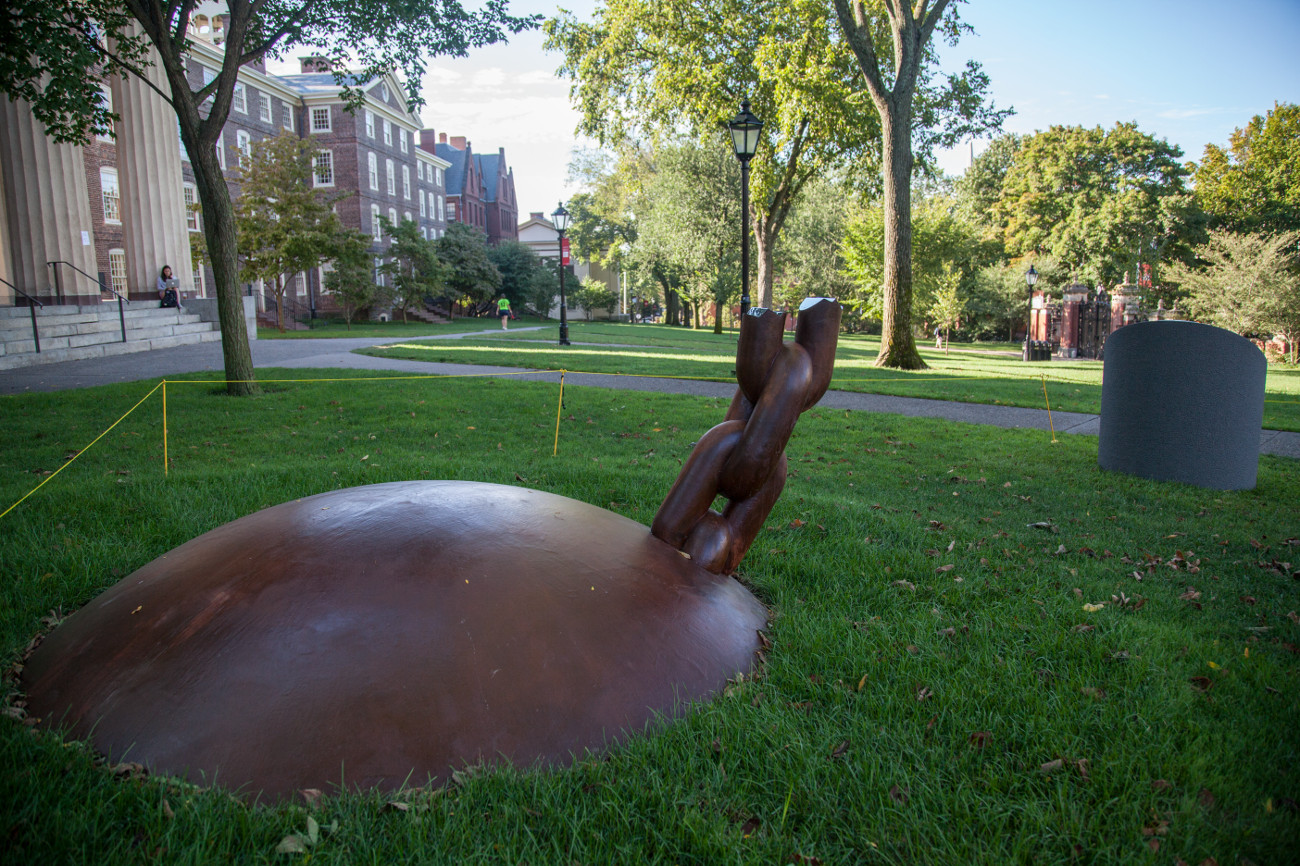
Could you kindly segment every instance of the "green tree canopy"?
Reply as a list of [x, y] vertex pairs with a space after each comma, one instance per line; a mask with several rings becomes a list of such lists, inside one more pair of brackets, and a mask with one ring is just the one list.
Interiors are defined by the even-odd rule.
[[582, 113], [580, 130], [609, 145], [688, 133], [699, 141], [728, 141], [725, 124], [746, 97], [764, 124], [758, 153], [751, 162], [752, 207], [757, 269], [757, 305], [771, 306], [775, 247], [786, 218], [807, 181], [829, 167], [853, 163], [874, 165], [879, 146], [878, 126], [872, 106], [857, 97], [853, 59], [837, 33], [825, 0], [607, 0], [589, 24], [565, 14], [546, 24], [547, 47], [565, 54], [560, 72], [572, 80], [571, 98]]
[[1238, 231], [1300, 231], [1300, 104], [1277, 104], [1263, 117], [1255, 115], [1245, 128], [1234, 130], [1227, 149], [1207, 144], [1200, 164], [1194, 166], [1195, 194], [1200, 205], [1211, 217], [1214, 224]]
[[1194, 250], [1202, 265], [1198, 268], [1176, 263], [1170, 270], [1186, 291], [1188, 308], [1197, 318], [1244, 335], [1271, 336], [1275, 333], [1282, 334], [1290, 344], [1292, 363], [1297, 360], [1297, 344], [1300, 336], [1300, 230], [1274, 234], [1238, 233], [1220, 229], [1210, 231], [1208, 241]]
[[352, 320], [361, 310], [371, 307], [379, 298], [379, 286], [375, 283], [372, 258], [372, 239], [370, 235], [354, 231], [346, 231], [339, 239], [335, 256], [324, 278], [326, 290], [332, 295], [342, 311], [349, 331]]
[[[168, 100], [176, 114], [181, 138], [189, 155], [204, 216], [204, 231], [218, 305], [228, 391], [237, 394], [253, 391], [254, 372], [243, 315], [233, 207], [214, 148], [228, 118], [240, 67], [270, 58], [280, 58], [303, 46], [331, 59], [335, 77], [350, 106], [360, 106], [363, 86], [392, 71], [404, 74], [410, 109], [421, 106], [420, 82], [430, 55], [463, 55], [471, 48], [503, 40], [507, 34], [536, 26], [536, 18], [509, 17], [504, 0], [488, 0], [479, 12], [466, 11], [459, 0], [415, 0], [406, 3], [375, 0], [313, 0], [309, 2], [230, 2], [223, 44], [226, 59], [214, 79], [192, 90], [186, 67], [194, 0], [46, 0], [18, 0], [6, 9], [0, 48], [0, 90], [27, 101], [57, 140], [84, 141], [112, 118], [100, 103], [100, 86], [114, 72], [138, 76]], [[158, 68], [159, 76], [149, 74], [150, 63]]]
[[469, 302], [480, 302], [491, 299], [501, 286], [502, 275], [489, 258], [487, 249], [486, 236], [482, 231], [465, 223], [453, 222], [448, 225], [444, 235], [435, 242], [438, 257], [446, 267], [444, 278], [445, 287], [459, 297]]
[[385, 255], [389, 259], [381, 268], [388, 280], [386, 299], [395, 313], [400, 313], [405, 323], [409, 309], [422, 304], [424, 298], [437, 296], [442, 292], [449, 268], [440, 259], [437, 243], [422, 236], [418, 224], [405, 218], [395, 225], [381, 218], [390, 243]]
[[301, 139], [287, 132], [252, 144], [250, 155], [242, 156], [238, 174], [242, 191], [235, 208], [237, 238], [242, 264], [241, 279], [248, 281], [262, 280], [271, 287], [277, 303], [277, 327], [284, 331], [283, 312], [287, 276], [313, 269], [335, 256], [344, 229], [333, 208], [334, 203], [345, 195], [328, 198], [314, 191], [312, 183], [313, 159], [318, 146], [312, 137]]
[[530, 300], [534, 291], [536, 271], [543, 266], [543, 261], [530, 246], [521, 242], [506, 240], [488, 249], [488, 258], [501, 274], [500, 293], [510, 300], [513, 308], [520, 312]]
[[1108, 285], [1118, 284], [1126, 271], [1135, 276], [1141, 264], [1151, 264], [1155, 273], [1163, 263], [1179, 255], [1178, 246], [1195, 237], [1198, 224], [1196, 204], [1184, 187], [1188, 174], [1179, 148], [1143, 132], [1131, 123], [1118, 123], [1111, 129], [1057, 126], [1023, 139], [1005, 174], [992, 218], [1000, 226], [1006, 251], [1012, 258], [1045, 251], [1056, 257], [1078, 277]]

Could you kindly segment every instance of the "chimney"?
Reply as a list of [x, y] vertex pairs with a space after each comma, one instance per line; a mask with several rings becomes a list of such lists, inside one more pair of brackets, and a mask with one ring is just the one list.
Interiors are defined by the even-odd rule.
[[451, 146], [457, 149], [462, 150], [467, 149], [467, 139], [463, 136], [453, 136], [450, 140]]
[[433, 128], [421, 129], [420, 136], [420, 144], [421, 148], [430, 153], [436, 153], [436, 149], [437, 137]]
[[303, 74], [322, 72], [327, 73], [332, 71], [332, 65], [330, 60], [326, 57], [319, 55], [308, 56], [300, 57], [300, 67]]
[[540, 220], [544, 220], [546, 218], [542, 212], [530, 212], [530, 219]]

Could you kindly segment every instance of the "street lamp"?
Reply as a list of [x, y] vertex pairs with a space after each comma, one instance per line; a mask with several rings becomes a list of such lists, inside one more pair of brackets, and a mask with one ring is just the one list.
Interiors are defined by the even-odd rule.
[[557, 232], [560, 257], [560, 269], [559, 273], [560, 285], [560, 300], [561, 304], [559, 334], [559, 345], [564, 346], [570, 345], [568, 337], [567, 312], [567, 304], [565, 294], [565, 273], [564, 234], [569, 226], [571, 216], [561, 202], [551, 216]]
[[728, 123], [734, 150], [741, 165], [742, 181], [742, 257], [741, 261], [742, 275], [741, 316], [745, 316], [750, 306], [748, 274], [749, 254], [749, 162], [755, 153], [758, 145], [762, 122], [750, 112], [748, 99], [742, 102], [740, 113]]
[[1039, 275], [1032, 264], [1030, 268], [1026, 273], [1025, 278], [1028, 286], [1027, 309], [1027, 326], [1022, 360], [1027, 361], [1031, 360], [1032, 302], [1033, 290]]

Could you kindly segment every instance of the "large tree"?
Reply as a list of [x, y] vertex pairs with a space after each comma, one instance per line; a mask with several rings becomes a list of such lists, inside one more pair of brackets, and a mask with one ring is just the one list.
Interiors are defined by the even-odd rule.
[[1269, 235], [1260, 233], [1236, 233], [1221, 229], [1211, 231], [1207, 242], [1194, 250], [1202, 266], [1193, 268], [1178, 262], [1170, 268], [1170, 276], [1178, 281], [1187, 295], [1187, 305], [1194, 316], [1240, 334], [1270, 336], [1275, 333], [1283, 335], [1290, 346], [1292, 364], [1300, 357], [1300, 256], [1300, 230]]
[[1277, 104], [1263, 117], [1256, 115], [1245, 128], [1234, 130], [1227, 149], [1211, 144], [1207, 145], [1200, 163], [1194, 166], [1195, 194], [1199, 203], [1217, 225], [1237, 231], [1300, 231], [1300, 104]]
[[731, 297], [739, 297], [739, 169], [735, 157], [721, 140], [705, 145], [690, 143], [660, 147], [656, 161], [657, 170], [647, 189], [648, 212], [640, 219], [639, 254], [679, 274], [678, 290], [693, 307], [693, 326], [700, 327], [703, 310], [711, 303], [717, 307], [713, 330], [722, 333], [722, 312]]
[[480, 230], [466, 223], [453, 222], [448, 225], [444, 235], [435, 242], [438, 257], [445, 267], [443, 279], [445, 287], [454, 293], [455, 299], [471, 303], [480, 303], [491, 299], [501, 286], [501, 274], [488, 256], [486, 235]]
[[1009, 256], [1024, 256], [1036, 251], [1052, 253], [1078, 277], [1108, 285], [1119, 283], [1125, 272], [1135, 277], [1141, 264], [1150, 264], [1157, 273], [1163, 263], [1182, 256], [1181, 246], [1196, 238], [1199, 211], [1184, 185], [1188, 174], [1180, 148], [1142, 132], [1132, 122], [1116, 124], [1112, 129], [1056, 126], [1023, 139], [1006, 172], [992, 212]]
[[313, 159], [318, 146], [313, 138], [301, 139], [287, 132], [253, 144], [250, 153], [240, 155], [239, 179], [241, 183], [241, 193], [235, 208], [237, 244], [242, 262], [241, 278], [249, 282], [261, 280], [269, 286], [276, 299], [277, 326], [282, 333], [286, 278], [315, 268], [336, 256], [344, 229], [332, 206], [347, 194], [327, 197], [312, 189]]
[[400, 313], [405, 324], [408, 310], [421, 304], [424, 299], [437, 296], [444, 287], [450, 269], [440, 258], [436, 241], [423, 237], [419, 226], [413, 220], [405, 219], [394, 225], [381, 216], [381, 221], [391, 243], [384, 252], [388, 260], [381, 268], [388, 281], [386, 299], [395, 313]]
[[[439, 54], [464, 55], [468, 49], [497, 41], [535, 24], [535, 19], [509, 17], [503, 0], [488, 0], [480, 12], [468, 12], [458, 0], [288, 0], [229, 0], [222, 67], [212, 81], [192, 89], [186, 69], [190, 20], [196, 0], [16, 0], [6, 12], [0, 40], [0, 89], [13, 98], [25, 98], [56, 140], [82, 141], [112, 120], [100, 103], [99, 87], [112, 73], [138, 75], [170, 103], [177, 116], [181, 138], [187, 149], [204, 215], [204, 228], [217, 298], [228, 387], [232, 394], [255, 391], [253, 366], [243, 315], [233, 207], [214, 148], [229, 115], [239, 68], [307, 46], [331, 59], [344, 98], [355, 108], [364, 100], [363, 85], [391, 71], [404, 73], [411, 110], [420, 106], [420, 85], [426, 57]], [[160, 67], [165, 84], [156, 86], [146, 67], [152, 63]]]
[[913, 271], [911, 256], [911, 183], [917, 155], [924, 159], [938, 146], [948, 146], [998, 128], [1008, 112], [995, 110], [984, 101], [988, 80], [977, 63], [969, 62], [961, 74], [936, 75], [937, 56], [931, 41], [937, 29], [953, 44], [968, 27], [960, 22], [955, 3], [950, 0], [920, 0], [914, 4], [900, 0], [882, 0], [869, 6], [861, 0], [832, 0], [841, 28], [856, 58], [872, 102], [879, 115], [881, 130], [884, 236], [882, 339], [876, 365], [916, 370], [926, 366], [917, 351], [912, 331]]
[[590, 24], [566, 14], [546, 24], [547, 47], [565, 54], [560, 72], [574, 81], [570, 95], [582, 113], [580, 130], [607, 145], [689, 132], [699, 139], [726, 139], [725, 123], [747, 97], [764, 124], [758, 153], [751, 162], [752, 220], [756, 252], [757, 306], [772, 305], [775, 248], [785, 221], [809, 179], [846, 162], [874, 164], [879, 147], [878, 126], [872, 106], [857, 98], [853, 60], [836, 30], [825, 0], [606, 0]]

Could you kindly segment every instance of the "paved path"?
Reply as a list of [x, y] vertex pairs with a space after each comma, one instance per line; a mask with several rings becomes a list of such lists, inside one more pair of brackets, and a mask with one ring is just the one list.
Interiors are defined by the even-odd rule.
[[[222, 370], [224, 366], [219, 342], [116, 356], [33, 366], [0, 372], [0, 394], [51, 391], [159, 377], [177, 377], [190, 372]], [[933, 418], [1002, 427], [1048, 430], [1053, 425], [1057, 433], [1099, 435], [1099, 415], [1052, 411], [1050, 421], [1045, 410], [835, 391], [829, 391], [819, 405], [831, 408]], [[251, 342], [255, 367], [378, 370], [451, 375], [473, 373], [520, 373], [519, 368], [433, 363], [371, 357], [352, 353], [354, 349], [393, 342], [392, 338], [261, 339]], [[665, 392], [731, 398], [736, 385], [703, 381], [568, 373], [565, 384], [628, 390]], [[1262, 430], [1260, 452], [1300, 459], [1300, 433]], [[559, 373], [529, 370], [518, 378], [555, 381]], [[435, 339], [459, 339], [466, 333], [440, 335]], [[542, 330], [538, 327], [511, 329], [517, 331]]]

